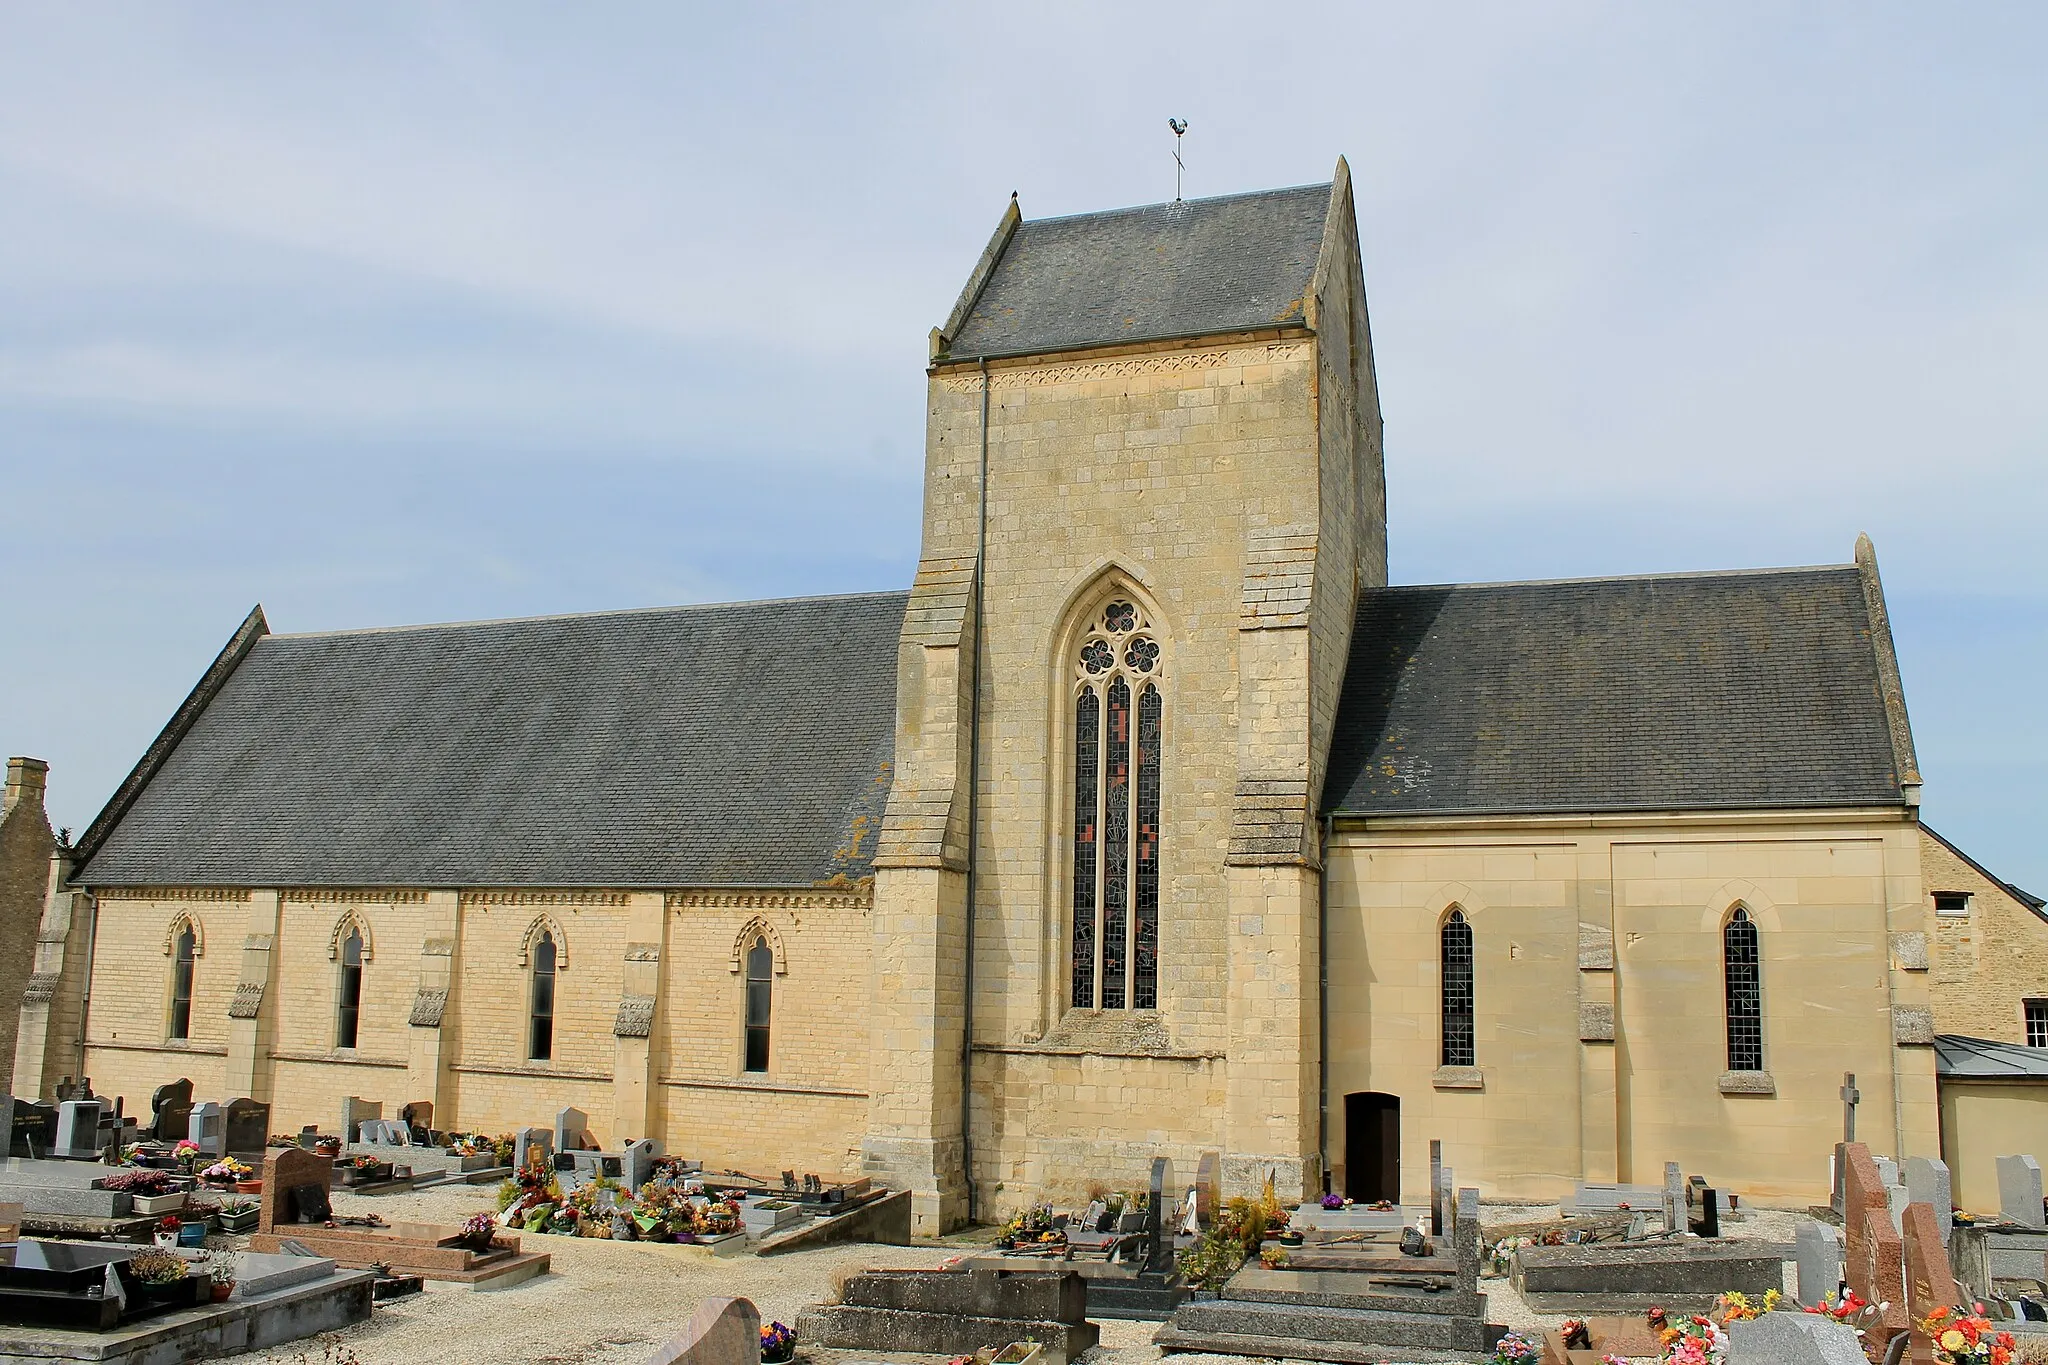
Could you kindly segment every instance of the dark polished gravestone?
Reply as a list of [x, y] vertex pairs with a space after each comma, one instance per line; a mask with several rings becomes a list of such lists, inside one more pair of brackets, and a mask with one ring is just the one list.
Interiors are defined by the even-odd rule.
[[330, 1194], [333, 1158], [296, 1148], [277, 1148], [266, 1153], [262, 1169], [263, 1186], [258, 1229], [265, 1234], [298, 1225], [325, 1223], [332, 1216]]
[[152, 1094], [151, 1103], [152, 1118], [147, 1131], [149, 1137], [156, 1142], [174, 1143], [187, 1137], [189, 1130], [189, 1117], [193, 1102], [193, 1082], [188, 1078], [181, 1078], [177, 1081], [158, 1086]]
[[4, 1156], [38, 1159], [48, 1156], [54, 1143], [57, 1113], [55, 1106], [43, 1104], [31, 1099], [0, 1095], [0, 1133], [4, 1133], [6, 1141]]
[[193, 1274], [170, 1286], [144, 1287], [127, 1265], [128, 1259], [145, 1248], [132, 1245], [49, 1242], [32, 1239], [14, 1244], [10, 1262], [0, 1265], [0, 1323], [104, 1332], [138, 1317], [197, 1306], [207, 1293], [207, 1277]]
[[238, 1156], [259, 1155], [266, 1151], [271, 1110], [270, 1104], [247, 1098], [238, 1098], [229, 1102], [224, 1111], [223, 1135], [226, 1154]]

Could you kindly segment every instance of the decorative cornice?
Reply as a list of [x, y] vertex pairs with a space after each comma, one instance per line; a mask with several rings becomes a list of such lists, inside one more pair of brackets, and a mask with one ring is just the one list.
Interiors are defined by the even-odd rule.
[[265, 984], [261, 982], [250, 982], [244, 981], [237, 984], [227, 1013], [231, 1019], [252, 1020], [258, 1018], [265, 991]]
[[124, 886], [120, 887], [96, 889], [93, 894], [103, 904], [110, 901], [143, 901], [189, 903], [247, 903], [251, 893], [248, 888], [221, 887]]
[[615, 1037], [644, 1039], [650, 1037], [655, 1004], [654, 997], [650, 995], [626, 995], [621, 999], [616, 1014], [614, 1032]]
[[[1292, 341], [1196, 350], [1183, 350], [1106, 359], [991, 367], [988, 377], [992, 390], [1096, 381], [1162, 373], [1194, 372], [1223, 367], [1274, 363], [1293, 360], [1308, 349], [1308, 342]], [[933, 382], [957, 392], [979, 394], [982, 380], [976, 371], [957, 371], [933, 377]]]
[[447, 1001], [447, 989], [423, 988], [417, 990], [408, 1022], [410, 1027], [438, 1029], [441, 1025]]
[[331, 904], [354, 905], [377, 904], [424, 904], [429, 894], [424, 890], [395, 888], [288, 888], [280, 892], [282, 898], [288, 902], [302, 904]]
[[666, 897], [666, 908], [673, 910], [698, 909], [866, 909], [872, 906], [872, 892], [850, 893], [842, 890], [816, 891], [799, 889], [746, 891], [704, 890], [670, 891]]
[[28, 978], [21, 1001], [23, 1007], [38, 1006], [47, 1006], [53, 999], [61, 979], [61, 974], [57, 972], [34, 972]]
[[461, 891], [460, 904], [465, 907], [472, 906], [624, 906], [630, 903], [631, 893], [623, 891], [602, 891], [486, 889]]

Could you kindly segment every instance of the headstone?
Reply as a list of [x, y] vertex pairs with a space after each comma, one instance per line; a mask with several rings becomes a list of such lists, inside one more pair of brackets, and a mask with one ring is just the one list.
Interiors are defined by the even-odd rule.
[[1194, 1184], [1197, 1196], [1197, 1214], [1203, 1229], [1213, 1225], [1221, 1204], [1221, 1153], [1210, 1151], [1203, 1154], [1198, 1163]]
[[1887, 1211], [1895, 1229], [1903, 1235], [1904, 1227], [1903, 1219], [1905, 1210], [1911, 1201], [1909, 1191], [1904, 1184], [1895, 1183], [1886, 1185]]
[[1440, 1225], [1449, 1231], [1455, 1214], [1456, 1196], [1455, 1175], [1452, 1168], [1445, 1166], [1439, 1173], [1438, 1187], [1433, 1193], [1434, 1206], [1439, 1212], [1433, 1216], [1433, 1225]]
[[1431, 1139], [1429, 1149], [1430, 1231], [1432, 1236], [1443, 1236], [1445, 1210], [1441, 1194], [1443, 1187], [1442, 1143], [1440, 1139]]
[[223, 1113], [223, 1139], [225, 1152], [235, 1155], [261, 1154], [267, 1147], [271, 1105], [248, 1098], [238, 1098], [229, 1102]]
[[149, 1134], [154, 1141], [171, 1143], [184, 1138], [188, 1131], [188, 1116], [192, 1104], [193, 1084], [187, 1077], [159, 1086], [152, 1092]]
[[[1917, 1322], [1937, 1308], [1956, 1306], [1959, 1295], [1932, 1207], [1924, 1202], [1908, 1205], [1904, 1217], [1904, 1277], [1909, 1317]], [[1935, 1343], [1915, 1328], [1908, 1348], [1916, 1365], [1934, 1365]]]
[[1854, 1328], [1816, 1314], [1775, 1312], [1728, 1324], [1729, 1358], [1753, 1365], [1869, 1365]]
[[1171, 1267], [1173, 1253], [1172, 1237], [1166, 1206], [1166, 1191], [1171, 1184], [1171, 1161], [1161, 1155], [1153, 1159], [1151, 1166], [1151, 1181], [1147, 1216], [1145, 1271], [1162, 1271]]
[[514, 1142], [514, 1164], [516, 1169], [526, 1169], [536, 1165], [551, 1169], [554, 1152], [553, 1136], [549, 1130], [532, 1127], [519, 1129]]
[[1840, 1237], [1837, 1230], [1814, 1218], [1798, 1223], [1795, 1234], [1798, 1300], [1803, 1306], [1818, 1307], [1830, 1296], [1838, 1293], [1841, 1285], [1842, 1259]]
[[1107, 1207], [1104, 1201], [1097, 1199], [1091, 1201], [1082, 1214], [1080, 1220], [1081, 1229], [1088, 1232], [1096, 1232], [1107, 1211]]
[[188, 1139], [198, 1145], [202, 1155], [217, 1157], [224, 1154], [224, 1118], [222, 1108], [217, 1102], [209, 1101], [194, 1105], [188, 1117]]
[[370, 1102], [350, 1095], [344, 1100], [341, 1117], [340, 1135], [344, 1144], [360, 1141], [360, 1124], [363, 1119], [382, 1119], [382, 1102]]
[[428, 1144], [432, 1142], [433, 1120], [435, 1106], [431, 1100], [415, 1100], [401, 1107], [400, 1119], [411, 1131], [415, 1144]]
[[2001, 1212], [2005, 1219], [2025, 1227], [2039, 1229], [2048, 1226], [2048, 1214], [2044, 1214], [2042, 1169], [2036, 1159], [2030, 1155], [1998, 1156], [1996, 1163]]
[[1951, 1173], [1946, 1163], [1937, 1158], [1909, 1157], [1904, 1164], [1904, 1177], [1910, 1203], [1926, 1203], [1931, 1207], [1944, 1244], [1948, 1245], [1953, 1229], [1953, 1205]]
[[592, 1145], [588, 1140], [589, 1118], [583, 1111], [572, 1106], [559, 1111], [555, 1121], [553, 1136], [554, 1150], [558, 1152], [587, 1148]]
[[1879, 1316], [1887, 1336], [1906, 1327], [1902, 1240], [1890, 1221], [1885, 1187], [1867, 1148], [1858, 1142], [1844, 1145], [1844, 1220], [1845, 1278], [1850, 1288], [1871, 1305], [1886, 1305]]
[[761, 1318], [752, 1302], [743, 1298], [706, 1297], [681, 1333], [656, 1347], [646, 1359], [645, 1365], [759, 1365]]
[[54, 1106], [23, 1098], [14, 1098], [9, 1106], [6, 1155], [32, 1159], [49, 1157], [55, 1144], [57, 1114]]
[[74, 1159], [93, 1159], [99, 1155], [98, 1138], [101, 1105], [98, 1100], [73, 1100], [61, 1101], [57, 1107], [57, 1119], [53, 1155]]
[[258, 1230], [268, 1235], [300, 1223], [323, 1223], [332, 1215], [329, 1194], [333, 1165], [332, 1159], [297, 1148], [281, 1148], [268, 1151], [262, 1169], [263, 1186]]
[[1663, 1204], [1665, 1230], [1670, 1233], [1676, 1233], [1684, 1229], [1685, 1196], [1685, 1184], [1679, 1163], [1667, 1161], [1664, 1166]]
[[1899, 1168], [1896, 1162], [1885, 1156], [1873, 1155], [1871, 1159], [1878, 1171], [1882, 1181], [1887, 1186], [1901, 1183]]
[[652, 1178], [655, 1162], [659, 1154], [659, 1144], [653, 1139], [643, 1138], [627, 1143], [622, 1152], [623, 1162], [622, 1181], [629, 1192], [637, 1191]]
[[359, 1122], [359, 1142], [367, 1146], [410, 1148], [414, 1145], [410, 1126], [400, 1121], [377, 1119], [364, 1119]]

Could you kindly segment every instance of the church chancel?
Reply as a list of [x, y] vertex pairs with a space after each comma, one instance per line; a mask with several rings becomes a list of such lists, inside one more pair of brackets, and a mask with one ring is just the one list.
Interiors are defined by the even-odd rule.
[[1902, 1153], [1938, 1150], [1928, 974], [1897, 946], [1924, 927], [1916, 765], [1872, 547], [1835, 566], [1548, 582], [1390, 587], [1379, 402], [1350, 180], [1341, 162], [1330, 184], [1031, 221], [1012, 202], [930, 345], [922, 550], [907, 592], [291, 636], [253, 612], [77, 847], [61, 852], [53, 899], [94, 907], [95, 938], [50, 971], [91, 974], [82, 1066], [102, 1091], [142, 1096], [167, 1077], [272, 1103], [280, 1130], [329, 1119], [349, 1095], [431, 1103], [440, 1127], [511, 1132], [573, 1104], [608, 1148], [644, 1136], [720, 1169], [843, 1171], [912, 1190], [921, 1231], [1143, 1181], [1155, 1156], [1188, 1171], [1218, 1151], [1223, 1189], [1428, 1201], [1429, 1147], [1490, 1196], [1554, 1198], [1582, 1182], [1655, 1182], [1670, 1161], [1758, 1198], [1821, 1200], [1846, 1068], [1861, 1078], [1865, 1140]]

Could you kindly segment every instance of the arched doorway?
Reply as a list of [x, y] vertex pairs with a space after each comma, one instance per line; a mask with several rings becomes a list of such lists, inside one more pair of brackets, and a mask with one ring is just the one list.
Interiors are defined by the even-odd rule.
[[1359, 1092], [1345, 1095], [1345, 1195], [1357, 1203], [1400, 1200], [1399, 1153], [1400, 1149], [1399, 1097], [1379, 1092]]

